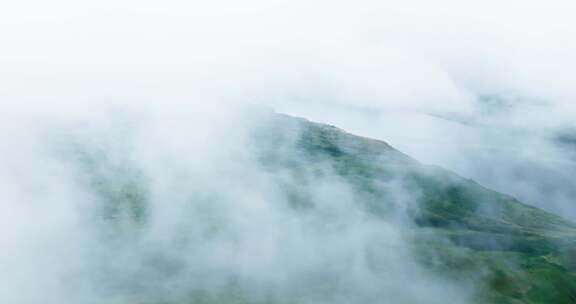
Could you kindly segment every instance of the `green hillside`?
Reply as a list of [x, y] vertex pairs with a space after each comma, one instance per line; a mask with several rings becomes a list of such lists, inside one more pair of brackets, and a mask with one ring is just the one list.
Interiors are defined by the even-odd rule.
[[[576, 303], [576, 224], [544, 211], [524, 204], [509, 196], [493, 191], [441, 168], [422, 164], [381, 141], [353, 135], [334, 127], [284, 115], [266, 114], [254, 127], [247, 145], [250, 153], [288, 204], [287, 209], [305, 218], [307, 214], [329, 214], [314, 196], [318, 180], [330, 178], [351, 189], [354, 204], [368, 221], [380, 221], [398, 224], [409, 242], [410, 251], [419, 265], [435, 277], [451, 282], [458, 282], [470, 288], [475, 303]], [[104, 221], [105, 234], [117, 237], [116, 246], [123, 249], [125, 236], [145, 231], [149, 214], [150, 193], [147, 189], [151, 179], [133, 163], [108, 157], [105, 150], [75, 142], [61, 151], [80, 166], [85, 182], [102, 200], [100, 213]], [[312, 275], [296, 287], [292, 295], [281, 298], [264, 296], [255, 298], [244, 292], [240, 283], [232, 279], [216, 292], [208, 293], [201, 290], [183, 290], [189, 286], [176, 283], [158, 289], [164, 279], [167, 283], [183, 267], [178, 260], [162, 254], [143, 261], [148, 272], [161, 277], [156, 283], [138, 281], [148, 275], [140, 273], [118, 280], [132, 289], [129, 295], [120, 293], [117, 300], [106, 300], [103, 304], [149, 304], [316, 303], [337, 303], [330, 298], [338, 293], [346, 279]], [[213, 204], [201, 205], [190, 218], [215, 219], [204, 232], [209, 237], [219, 237], [225, 226]], [[198, 190], [192, 196], [191, 201], [216, 202], [226, 195]], [[178, 245], [186, 248], [188, 240], [184, 237], [177, 239]], [[381, 299], [365, 299], [382, 303], [405, 303]], [[359, 300], [340, 300], [338, 303], [354, 303]], [[124, 290], [114, 284], [112, 290]], [[263, 294], [271, 291], [264, 287]]]
[[[279, 149], [269, 149], [262, 159], [272, 167], [291, 170], [296, 174], [301, 168], [331, 167], [353, 185], [362, 198], [357, 203], [364, 205], [368, 213], [384, 218], [396, 208], [392, 192], [397, 188], [409, 189], [419, 199], [408, 202], [407, 211], [414, 224], [414, 247], [421, 262], [441, 275], [463, 280], [475, 280], [482, 291], [478, 296], [478, 302], [501, 303], [576, 303], [576, 224], [544, 211], [524, 204], [509, 196], [485, 188], [480, 185], [441, 168], [421, 164], [381, 141], [352, 135], [334, 127], [285, 116], [276, 116], [270, 123], [276, 128], [267, 128], [257, 136], [271, 141], [273, 146], [281, 146], [283, 142], [293, 142], [302, 156], [273, 153]], [[304, 195], [294, 197], [302, 205], [311, 204]]]

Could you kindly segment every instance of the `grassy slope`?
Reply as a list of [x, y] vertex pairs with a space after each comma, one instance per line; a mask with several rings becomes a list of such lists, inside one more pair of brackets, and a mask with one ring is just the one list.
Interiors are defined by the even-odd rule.
[[[439, 275], [480, 285], [478, 303], [576, 303], [576, 225], [559, 217], [521, 203], [511, 197], [492, 191], [443, 169], [421, 164], [381, 141], [351, 135], [333, 127], [283, 115], [274, 115], [255, 134], [255, 153], [266, 168], [286, 171], [298, 180], [298, 176], [315, 169], [321, 170], [329, 167], [349, 183], [358, 195], [358, 201], [372, 216], [385, 218], [398, 207], [398, 189], [404, 189], [412, 199], [401, 202], [413, 224], [414, 251], [420, 262]], [[138, 224], [146, 218], [146, 182], [137, 170], [129, 170], [106, 158], [104, 152], [73, 148], [74, 155], [89, 173], [85, 181], [104, 198], [103, 215], [121, 224], [132, 218]], [[198, 294], [186, 300], [166, 301], [167, 304], [200, 303], [251, 303], [231, 292], [216, 297]], [[314, 204], [303, 190], [313, 185], [313, 181], [302, 179], [302, 185], [283, 185], [295, 208], [306, 208]], [[138, 298], [129, 303], [151, 303]], [[123, 299], [111, 303], [128, 303]]]
[[[303, 157], [290, 161], [286, 155], [267, 154], [265, 162], [278, 164], [285, 161], [295, 171], [304, 166], [309, 168], [319, 164], [331, 167], [350, 182], [362, 198], [361, 202], [372, 214], [384, 216], [393, 208], [393, 196], [386, 185], [392, 183], [405, 189], [419, 198], [417, 203], [407, 207], [417, 227], [415, 249], [422, 263], [442, 275], [482, 282], [482, 294], [478, 295], [479, 302], [506, 303], [576, 303], [576, 224], [536, 208], [524, 204], [509, 196], [487, 189], [476, 183], [437, 167], [422, 165], [383, 142], [348, 134], [334, 127], [285, 116], [274, 117], [274, 128], [260, 134], [258, 138], [267, 138], [276, 146], [286, 141], [294, 141]], [[305, 201], [305, 197], [295, 197], [295, 200]]]

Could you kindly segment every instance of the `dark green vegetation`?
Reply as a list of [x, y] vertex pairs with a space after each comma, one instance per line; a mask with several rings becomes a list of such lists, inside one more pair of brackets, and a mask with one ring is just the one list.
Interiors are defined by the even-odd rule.
[[[511, 197], [485, 188], [473, 181], [465, 179], [440, 168], [421, 164], [380, 141], [348, 134], [334, 127], [285, 116], [275, 116], [269, 123], [271, 127], [265, 128], [257, 134], [258, 139], [272, 143], [260, 157], [273, 171], [288, 168], [297, 175], [300, 170], [317, 170], [319, 175], [327, 167], [336, 172], [351, 185], [357, 194], [357, 202], [363, 206], [367, 214], [387, 220], [401, 208], [407, 216], [407, 221], [413, 225], [414, 254], [420, 262], [440, 276], [448, 277], [475, 285], [479, 293], [477, 297], [479, 303], [576, 303], [576, 225], [560, 217], [522, 203]], [[295, 204], [313, 209], [313, 202], [307, 200], [306, 193], [294, 193], [288, 188]], [[296, 146], [298, 156], [288, 155], [294, 151], [285, 146]]]

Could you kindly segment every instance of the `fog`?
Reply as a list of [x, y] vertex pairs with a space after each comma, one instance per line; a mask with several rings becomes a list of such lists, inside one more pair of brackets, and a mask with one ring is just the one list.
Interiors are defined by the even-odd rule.
[[[240, 297], [248, 302], [359, 303], [385, 298], [392, 303], [471, 303], [475, 290], [466, 282], [456, 282], [431, 274], [414, 260], [404, 233], [411, 225], [400, 216], [386, 221], [370, 221], [354, 203], [355, 193], [327, 167], [321, 177], [306, 171], [304, 177], [315, 181], [310, 194], [325, 211], [299, 215], [286, 207], [288, 199], [277, 184], [293, 182], [294, 177], [268, 171], [255, 160], [250, 135], [261, 119], [261, 107], [328, 123], [357, 134], [381, 139], [420, 161], [441, 166], [539, 207], [575, 220], [574, 188], [575, 89], [571, 73], [576, 67], [576, 43], [571, 38], [576, 30], [569, 1], [445, 1], [309, 1], [257, 0], [239, 1], [101, 1], [94, 3], [59, 1], [16, 1], [0, 4], [0, 246], [0, 280], [6, 284], [0, 291], [1, 303], [150, 303], [196, 297], [198, 302]], [[127, 200], [144, 203], [146, 208], [110, 207], [110, 201], [126, 198], [128, 188], [142, 195]], [[398, 188], [397, 196], [416, 201], [410, 190]]]
[[[1, 277], [6, 286], [0, 293], [2, 301], [17, 303], [161, 303], [241, 301], [248, 303], [342, 303], [372, 301], [385, 298], [404, 303], [443, 303], [449, 300], [468, 302], [474, 291], [470, 281], [460, 282], [434, 274], [417, 263], [408, 241], [410, 224], [401, 213], [386, 220], [374, 218], [362, 210], [358, 194], [328, 165], [305, 170], [296, 176], [285, 170], [270, 170], [255, 157], [265, 142], [251, 139], [250, 132], [270, 114], [251, 110], [226, 111], [205, 109], [201, 112], [145, 111], [140, 106], [136, 109], [115, 109], [65, 117], [43, 114], [15, 114], [3, 123], [2, 187], [2, 242]], [[287, 192], [291, 188], [303, 192], [315, 207], [306, 212], [293, 207]], [[395, 191], [399, 203], [417, 199], [409, 190], [399, 187]], [[288, 137], [279, 153], [297, 155]], [[302, 179], [311, 182], [304, 189], [297, 188]]]

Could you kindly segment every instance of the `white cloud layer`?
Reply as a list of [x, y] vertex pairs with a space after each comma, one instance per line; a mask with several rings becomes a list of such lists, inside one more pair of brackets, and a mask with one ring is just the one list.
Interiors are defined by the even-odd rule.
[[[0, 291], [0, 303], [71, 303], [96, 291], [78, 285], [78, 295], [68, 294], [64, 283], [52, 279], [88, 271], [81, 262], [88, 254], [73, 247], [95, 241], [84, 233], [83, 219], [75, 210], [78, 203], [95, 199], [70, 181], [76, 178], [71, 169], [47, 156], [46, 142], [38, 139], [44, 130], [72, 124], [73, 135], [96, 140], [95, 144], [116, 147], [111, 163], [129, 158], [146, 171], [165, 178], [153, 186], [158, 199], [182, 200], [173, 194], [190, 186], [180, 179], [188, 174], [205, 187], [230, 186], [230, 195], [251, 197], [234, 208], [229, 197], [223, 200], [224, 210], [240, 211], [223, 215], [239, 233], [238, 255], [217, 257], [200, 251], [198, 268], [205, 266], [242, 273], [242, 266], [269, 267], [287, 256], [276, 243], [294, 230], [310, 228], [307, 223], [290, 223], [267, 232], [264, 239], [254, 240], [270, 220], [282, 220], [283, 213], [260, 202], [275, 195], [257, 169], [209, 165], [227, 159], [242, 140], [244, 126], [234, 125], [234, 112], [246, 105], [263, 105], [340, 126], [356, 133], [380, 138], [425, 162], [439, 164], [531, 203], [574, 219], [574, 146], [566, 148], [554, 141], [556, 134], [573, 126], [576, 116], [576, 88], [572, 75], [576, 68], [576, 25], [573, 1], [449, 1], [286, 1], [282, 0], [152, 1], [55, 1], [25, 0], [0, 3], [0, 193], [6, 203], [0, 203], [0, 238], [2, 275], [16, 275], [9, 286], [18, 292]], [[124, 142], [105, 113], [116, 113], [118, 108], [132, 108], [135, 116], [150, 119], [144, 129], [149, 138], [135, 137], [136, 155], [124, 154]], [[393, 228], [364, 224], [345, 226], [341, 232], [355, 249], [368, 244], [373, 234], [405, 246]], [[178, 229], [181, 209], [170, 210], [158, 205], [156, 228], [148, 237], [152, 243]], [[338, 262], [355, 254], [327, 235], [299, 239], [287, 238], [297, 246], [328, 247], [340, 254]], [[291, 279], [305, 276], [295, 270], [322, 266], [322, 257], [306, 251], [293, 266], [277, 269], [280, 277], [272, 277], [282, 286], [282, 274]], [[441, 303], [449, 302], [418, 268], [410, 270], [417, 274], [412, 301], [422, 304], [422, 297], [432, 295]], [[260, 182], [261, 193], [249, 192], [251, 185], [219, 180], [229, 172], [239, 179], [247, 174]], [[386, 260], [386, 266], [406, 269], [414, 262], [399, 253]], [[321, 200], [330, 200], [334, 188], [331, 180], [317, 193]], [[347, 203], [344, 198], [334, 213], [356, 224], [358, 219], [344, 212]], [[370, 281], [370, 273], [360, 266], [333, 271], [356, 270], [361, 283]], [[500, 101], [505, 107], [492, 109], [479, 101]], [[255, 281], [270, 279], [265, 269], [251, 278]], [[69, 257], [70, 265], [54, 264], [54, 257]], [[207, 246], [224, 247], [231, 244], [219, 239]], [[466, 298], [467, 294], [450, 290], [446, 296]], [[106, 257], [108, 248], [99, 248], [99, 258]], [[367, 294], [378, 295], [371, 285], [366, 285]], [[369, 236], [357, 240], [358, 230]], [[177, 171], [179, 165], [195, 172]], [[256, 253], [269, 258], [255, 261]], [[387, 291], [399, 291], [393, 282]], [[197, 157], [182, 157], [184, 150]], [[199, 220], [199, 230], [209, 223]], [[338, 198], [348, 195], [342, 188]], [[257, 218], [254, 224], [245, 218]], [[35, 224], [29, 225], [31, 213]]]

